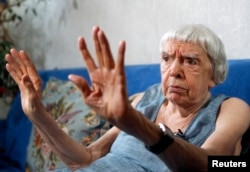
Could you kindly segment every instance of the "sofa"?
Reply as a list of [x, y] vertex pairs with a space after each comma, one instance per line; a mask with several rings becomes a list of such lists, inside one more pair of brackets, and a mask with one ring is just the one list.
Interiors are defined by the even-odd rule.
[[[26, 164], [26, 151], [29, 140], [32, 127], [31, 123], [24, 114], [22, 110], [20, 101], [20, 97], [19, 92], [11, 106], [6, 119], [0, 121], [0, 144], [1, 148], [0, 153], [0, 172], [5, 171], [24, 171]], [[250, 106], [250, 74], [249, 70], [250, 66], [250, 59], [239, 59], [235, 60], [228, 60], [229, 66], [229, 71], [228, 76], [224, 83], [218, 85], [214, 88], [211, 91], [213, 95], [224, 94], [240, 98], [247, 102]], [[161, 80], [160, 73], [159, 64], [144, 64], [140, 65], [127, 65], [125, 69], [126, 71], [128, 94], [132, 95], [139, 92], [143, 92], [147, 87], [155, 83], [159, 83]], [[44, 87], [48, 81], [51, 77], [55, 77], [63, 80], [67, 80], [67, 76], [72, 73], [83, 76], [89, 81], [87, 70], [84, 68], [73, 68], [69, 69], [43, 70], [39, 71], [39, 75], [40, 75], [43, 81]]]

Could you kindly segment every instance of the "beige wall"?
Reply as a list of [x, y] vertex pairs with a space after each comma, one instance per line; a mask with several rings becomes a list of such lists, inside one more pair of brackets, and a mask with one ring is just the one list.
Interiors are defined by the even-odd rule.
[[21, 25], [13, 29], [13, 36], [17, 43], [18, 48], [27, 50], [35, 62], [38, 68], [52, 69], [57, 68], [80, 67], [84, 66], [77, 48], [77, 37], [81, 35], [85, 36], [91, 51], [94, 52], [92, 47], [91, 30], [94, 25], [99, 25], [107, 34], [110, 39], [110, 43], [114, 54], [116, 54], [118, 42], [123, 39], [127, 41], [126, 64], [134, 64], [155, 63], [159, 63], [159, 54], [158, 47], [159, 41], [164, 32], [174, 26], [185, 23], [201, 23], [207, 25], [218, 34], [223, 41], [229, 58], [250, 58], [250, 45], [249, 41], [250, 37], [250, 0], [164, 0], [48, 0], [44, 3], [35, 4], [35, 0], [27, 0], [29, 4], [36, 5], [38, 13], [38, 17], [30, 16], [26, 17]]

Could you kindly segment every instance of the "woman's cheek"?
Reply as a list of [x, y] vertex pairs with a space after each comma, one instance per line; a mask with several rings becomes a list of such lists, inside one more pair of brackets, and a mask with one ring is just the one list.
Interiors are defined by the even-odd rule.
[[162, 63], [161, 61], [161, 67], [160, 65], [161, 69], [161, 83], [163, 95], [165, 95], [166, 97], [167, 92], [168, 78], [169, 78], [168, 69], [169, 67], [165, 64], [164, 60]]
[[165, 74], [163, 72], [162, 74], [161, 77], [162, 75], [161, 81], [162, 91], [165, 96], [167, 92], [167, 75], [163, 75]]

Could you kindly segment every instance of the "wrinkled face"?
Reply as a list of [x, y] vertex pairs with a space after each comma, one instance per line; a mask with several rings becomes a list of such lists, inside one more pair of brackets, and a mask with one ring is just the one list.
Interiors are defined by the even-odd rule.
[[161, 67], [162, 83], [162, 87], [163, 93], [169, 101], [179, 105], [185, 105], [189, 106], [200, 102], [206, 97], [208, 93], [210, 88], [214, 86], [214, 83], [211, 78], [212, 69], [212, 65], [207, 54], [199, 45], [191, 43], [174, 40], [170, 40], [165, 43], [163, 47], [163, 51], [161, 55]]

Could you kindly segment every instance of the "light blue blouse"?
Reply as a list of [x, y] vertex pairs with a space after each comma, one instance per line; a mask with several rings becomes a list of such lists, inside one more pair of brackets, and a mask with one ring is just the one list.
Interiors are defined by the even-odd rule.
[[[141, 141], [134, 137], [124, 132], [120, 132], [117, 138], [113, 144], [109, 153], [105, 156], [99, 159], [94, 162], [89, 166], [85, 168], [77, 170], [77, 172], [142, 172], [165, 172], [169, 171], [166, 165], [154, 154], [148, 151], [145, 146]], [[211, 97], [207, 103], [202, 107], [197, 115], [190, 124], [183, 134], [178, 136], [191, 143], [200, 147], [214, 130], [217, 116], [221, 103], [229, 97], [221, 95], [215, 97]], [[156, 119], [159, 109], [165, 99], [164, 95], [162, 93], [160, 84], [157, 84], [150, 87], [145, 93], [141, 101], [137, 104], [136, 109], [140, 111], [148, 118], [152, 121]], [[61, 172], [70, 171], [69, 169], [62, 169], [60, 170], [56, 170]]]

